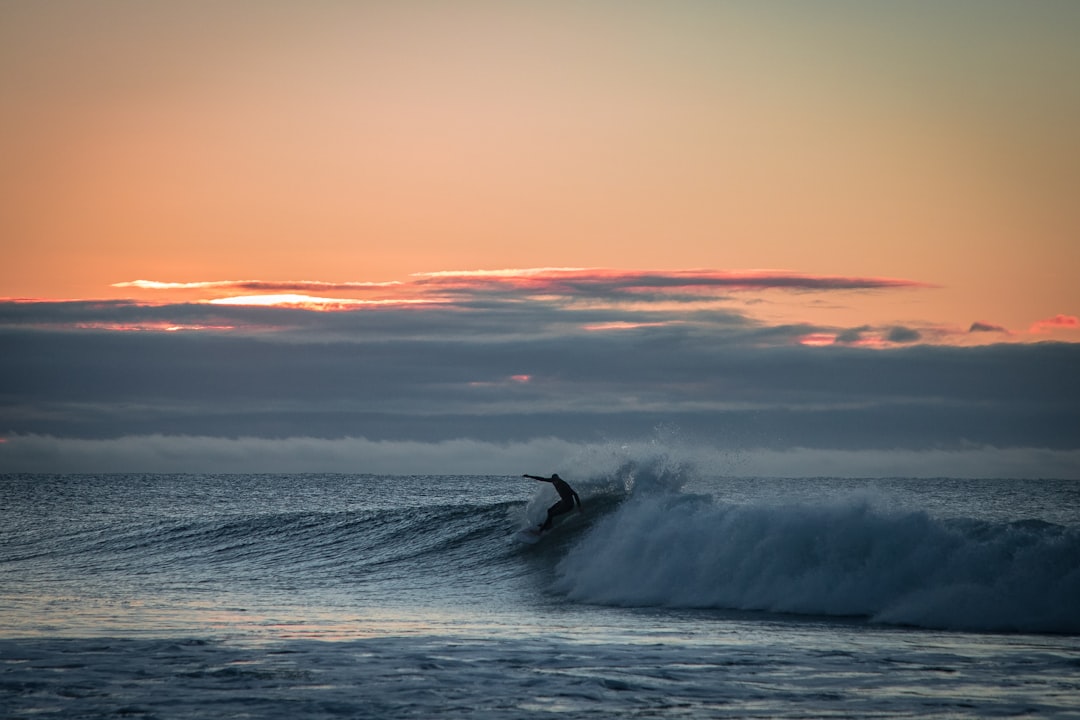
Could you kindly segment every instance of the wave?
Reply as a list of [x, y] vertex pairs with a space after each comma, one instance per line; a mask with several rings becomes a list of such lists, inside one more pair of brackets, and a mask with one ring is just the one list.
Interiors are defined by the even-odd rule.
[[[867, 497], [824, 503], [781, 504], [776, 498], [811, 497], [812, 487], [748, 492], [749, 485], [725, 485], [727, 502], [689, 492], [695, 487], [717, 488], [710, 480], [703, 485], [695, 467], [655, 448], [616, 447], [575, 459], [562, 469], [583, 498], [584, 512], [563, 516], [549, 539], [525, 548], [509, 540], [518, 527], [539, 522], [556, 495], [549, 484], [536, 482], [531, 500], [505, 490], [506, 482], [474, 479], [475, 494], [440, 493], [438, 478], [422, 478], [401, 490], [398, 478], [364, 487], [395, 499], [393, 507], [371, 503], [333, 511], [321, 510], [353, 489], [352, 479], [321, 488], [302, 506], [274, 499], [272, 483], [242, 484], [234, 504], [166, 504], [147, 514], [145, 500], [182, 487], [185, 496], [204, 486], [164, 481], [134, 501], [97, 502], [101, 512], [56, 514], [62, 521], [41, 522], [41, 513], [11, 517], [16, 531], [0, 538], [0, 586], [38, 586], [57, 593], [92, 584], [94, 591], [134, 597], [168, 591], [179, 597], [234, 591], [256, 596], [328, 590], [344, 602], [380, 602], [399, 595], [406, 600], [429, 592], [454, 593], [461, 603], [552, 589], [558, 601], [627, 606], [731, 609], [870, 618], [876, 622], [946, 629], [1080, 633], [1080, 528], [1037, 521], [958, 520], [884, 505]], [[828, 483], [816, 487], [847, 492], [851, 485]], [[101, 486], [88, 484], [88, 497], [97, 498]]]
[[513, 519], [521, 514], [521, 503], [501, 502], [488, 504], [446, 505], [355, 511], [318, 512], [314, 511], [253, 513], [246, 515], [225, 515], [183, 520], [156, 518], [133, 521], [120, 520], [54, 532], [28, 543], [0, 543], [0, 576], [47, 579], [123, 577], [125, 583], [144, 581], [149, 584], [167, 581], [188, 585], [219, 582], [303, 581], [345, 585], [387, 571], [423, 574], [489, 568], [494, 560], [509, 566], [512, 548], [505, 542]]
[[736, 505], [715, 503], [711, 497], [664, 493], [637, 495], [597, 522], [567, 553], [557, 567], [554, 589], [574, 601], [609, 605], [741, 609], [819, 615], [868, 617], [877, 622], [933, 628], [983, 631], [1080, 632], [1080, 530], [1038, 521], [999, 523], [940, 520], [921, 512], [890, 512], [863, 498], [826, 505]]

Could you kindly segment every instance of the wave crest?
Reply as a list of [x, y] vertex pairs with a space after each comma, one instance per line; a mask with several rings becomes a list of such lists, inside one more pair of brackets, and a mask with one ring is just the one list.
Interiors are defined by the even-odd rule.
[[557, 568], [556, 590], [577, 601], [616, 605], [743, 609], [806, 614], [864, 616], [879, 622], [937, 628], [991, 631], [1080, 632], [1080, 530], [1040, 522], [1002, 523], [944, 521], [920, 512], [889, 512], [862, 498], [829, 505], [772, 506], [715, 504], [709, 497], [670, 494], [636, 496], [599, 522], [568, 552]]

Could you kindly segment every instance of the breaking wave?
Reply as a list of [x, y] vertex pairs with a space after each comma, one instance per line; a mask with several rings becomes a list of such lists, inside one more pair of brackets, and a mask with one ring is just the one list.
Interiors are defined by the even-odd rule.
[[863, 616], [878, 622], [934, 628], [987, 631], [1080, 632], [1080, 530], [1038, 521], [1005, 523], [936, 519], [922, 512], [891, 512], [864, 498], [823, 505], [742, 505], [717, 503], [710, 497], [671, 493], [637, 494], [597, 523], [559, 561], [555, 589], [573, 601], [610, 605], [737, 609], [835, 616]]

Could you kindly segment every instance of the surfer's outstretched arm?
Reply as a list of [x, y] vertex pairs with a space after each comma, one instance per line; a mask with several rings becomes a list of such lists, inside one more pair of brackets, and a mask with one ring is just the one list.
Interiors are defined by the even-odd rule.
[[527, 474], [523, 474], [522, 478], [523, 477], [541, 481], [551, 482], [551, 478], [536, 476]]

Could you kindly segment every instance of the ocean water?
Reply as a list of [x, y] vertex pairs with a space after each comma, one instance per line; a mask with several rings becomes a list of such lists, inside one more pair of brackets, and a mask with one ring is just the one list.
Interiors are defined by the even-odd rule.
[[514, 531], [541, 518], [554, 496], [549, 486], [515, 476], [213, 475], [0, 475], [0, 718], [491, 718], [1080, 717], [1080, 483], [1042, 480], [781, 480], [709, 476], [660, 454], [562, 474], [579, 492], [585, 505], [532, 547], [512, 542]]

